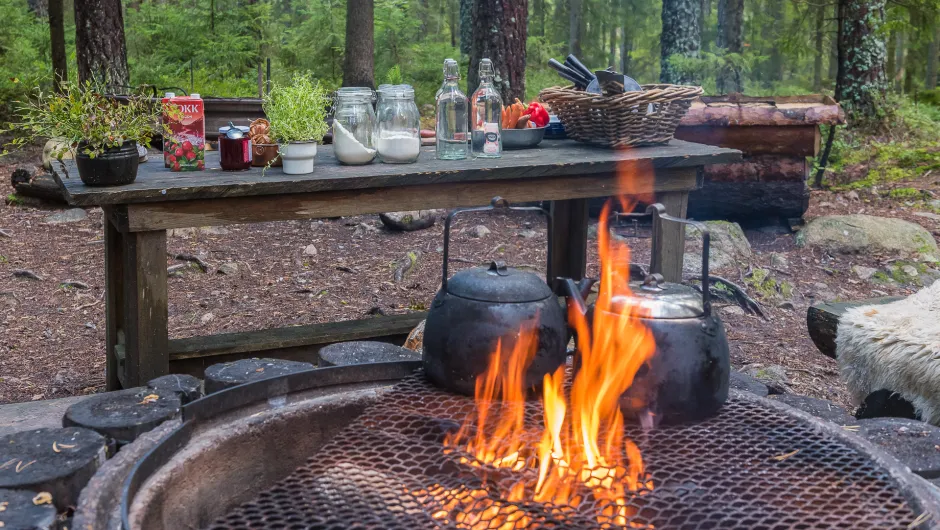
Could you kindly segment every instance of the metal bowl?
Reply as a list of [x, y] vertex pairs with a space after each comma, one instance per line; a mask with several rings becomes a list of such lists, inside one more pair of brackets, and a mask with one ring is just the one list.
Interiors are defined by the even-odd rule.
[[538, 128], [515, 129], [503, 129], [502, 133], [503, 149], [520, 149], [536, 147], [544, 138], [546, 127], [536, 127]]

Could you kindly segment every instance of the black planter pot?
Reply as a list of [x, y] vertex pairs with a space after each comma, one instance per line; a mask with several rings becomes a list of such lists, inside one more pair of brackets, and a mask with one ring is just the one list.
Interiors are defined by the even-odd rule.
[[81, 181], [89, 186], [112, 186], [132, 183], [136, 179], [139, 163], [139, 156], [135, 141], [128, 141], [119, 147], [109, 148], [92, 158], [84, 152], [84, 145], [79, 143], [75, 159]]

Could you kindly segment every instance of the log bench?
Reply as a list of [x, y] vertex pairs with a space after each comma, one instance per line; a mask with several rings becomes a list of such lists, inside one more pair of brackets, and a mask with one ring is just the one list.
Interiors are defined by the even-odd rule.
[[836, 339], [839, 322], [842, 315], [850, 308], [868, 305], [878, 305], [890, 303], [905, 298], [903, 297], [878, 297], [859, 301], [839, 302], [820, 302], [812, 305], [807, 312], [807, 323], [809, 335], [821, 353], [836, 360]]

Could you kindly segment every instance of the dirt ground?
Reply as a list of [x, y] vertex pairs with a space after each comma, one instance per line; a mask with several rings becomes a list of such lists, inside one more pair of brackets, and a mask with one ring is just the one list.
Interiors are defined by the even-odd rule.
[[[441, 223], [424, 231], [400, 233], [386, 231], [374, 215], [331, 220], [283, 222], [175, 231], [169, 236], [167, 265], [186, 265], [169, 279], [169, 327], [173, 338], [378, 316], [426, 309], [440, 284], [443, 232]], [[0, 205], [0, 228], [12, 237], [0, 236], [0, 403], [54, 398], [102, 391], [104, 386], [105, 336], [102, 214], [99, 208], [88, 209], [86, 220], [63, 224], [46, 224], [46, 217], [63, 208], [7, 201]], [[842, 300], [911, 293], [917, 287], [876, 285], [859, 279], [851, 272], [852, 265], [883, 266], [892, 256], [834, 256], [795, 245], [795, 235], [780, 226], [746, 230], [754, 252], [751, 268], [770, 268], [777, 280], [790, 282], [795, 287], [790, 306], [777, 307], [784, 300], [756, 298], [762, 303], [767, 319], [720, 310], [730, 339], [733, 365], [774, 364], [785, 366], [793, 391], [848, 404], [848, 396], [839, 380], [835, 362], [819, 353], [806, 335], [806, 309], [821, 296], [821, 283]], [[476, 216], [455, 223], [452, 271], [496, 258], [513, 265], [543, 270], [546, 256], [544, 222], [537, 216]], [[912, 215], [919, 207], [864, 190], [857, 194], [814, 191], [807, 220], [822, 214], [859, 213], [908, 219], [940, 236], [940, 221]], [[0, 194], [11, 195], [10, 176], [16, 160], [6, 159], [0, 169]], [[900, 186], [912, 186], [940, 196], [940, 176]], [[398, 264], [409, 259], [409, 253], [418, 258], [416, 266], [401, 282], [394, 281]], [[177, 254], [200, 255], [209, 265], [208, 273], [173, 257]], [[636, 240], [635, 261], [648, 260], [648, 238]], [[745, 285], [746, 268], [719, 272], [729, 280]], [[468, 229], [481, 223], [492, 232], [480, 238], [471, 237]], [[772, 252], [785, 256], [789, 266], [785, 270], [770, 263]], [[596, 274], [596, 240], [592, 240], [589, 274]], [[15, 269], [33, 271], [41, 280], [14, 276]], [[88, 289], [60, 286], [66, 281], [80, 281]], [[37, 160], [35, 151], [19, 155]]]

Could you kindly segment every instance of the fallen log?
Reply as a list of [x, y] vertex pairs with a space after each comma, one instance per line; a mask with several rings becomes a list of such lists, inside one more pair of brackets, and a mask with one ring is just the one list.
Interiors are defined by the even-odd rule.
[[39, 167], [22, 165], [16, 168], [11, 175], [11, 183], [15, 191], [19, 195], [33, 197], [62, 203], [66, 202], [61, 188], [50, 173]]
[[904, 298], [902, 297], [881, 297], [858, 301], [842, 302], [822, 302], [812, 305], [807, 312], [807, 324], [810, 337], [821, 353], [836, 360], [836, 339], [839, 322], [842, 316], [848, 309], [866, 305], [880, 305], [890, 303]]

